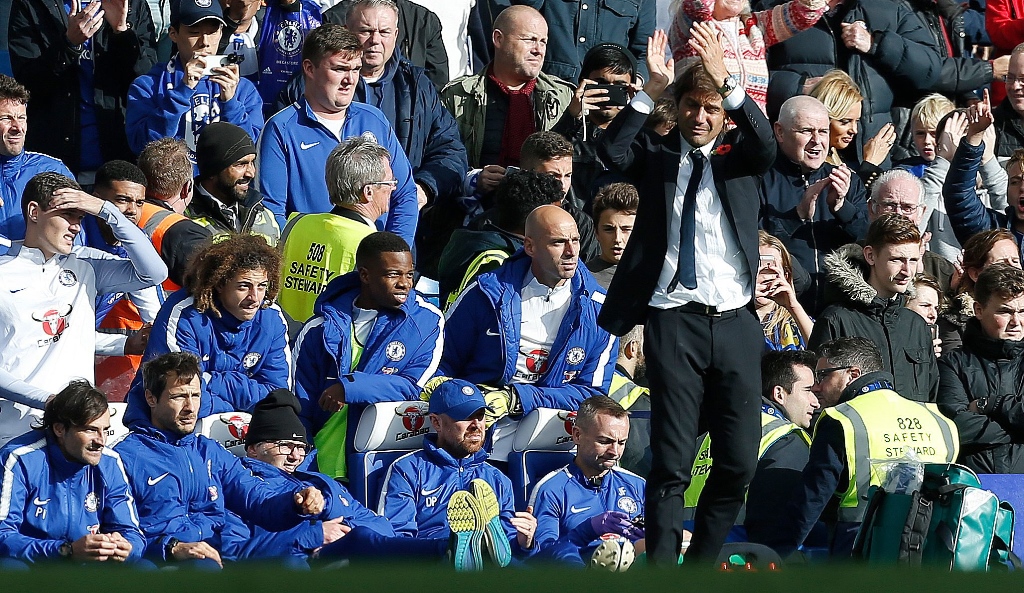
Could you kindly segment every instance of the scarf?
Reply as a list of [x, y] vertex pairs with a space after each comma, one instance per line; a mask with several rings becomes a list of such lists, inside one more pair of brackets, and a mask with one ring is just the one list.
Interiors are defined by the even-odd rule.
[[519, 164], [521, 148], [527, 137], [536, 131], [536, 126], [531, 97], [536, 85], [536, 79], [531, 80], [525, 84], [518, 90], [512, 90], [494, 76], [493, 71], [489, 71], [488, 76], [508, 99], [508, 108], [502, 138], [498, 164], [504, 167]]

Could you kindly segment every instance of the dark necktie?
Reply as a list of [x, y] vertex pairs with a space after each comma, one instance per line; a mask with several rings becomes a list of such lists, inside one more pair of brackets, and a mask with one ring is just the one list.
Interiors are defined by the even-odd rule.
[[693, 290], [697, 287], [695, 267], [695, 223], [696, 195], [700, 189], [706, 161], [704, 154], [699, 150], [694, 150], [689, 153], [693, 166], [685, 192], [681, 218], [679, 241], [679, 249], [676, 276], [668, 286], [668, 293], [673, 292], [678, 284], [682, 284], [684, 288]]

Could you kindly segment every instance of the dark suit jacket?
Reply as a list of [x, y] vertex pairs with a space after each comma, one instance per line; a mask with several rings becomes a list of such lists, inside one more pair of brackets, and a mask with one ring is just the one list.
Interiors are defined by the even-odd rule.
[[[627, 105], [609, 125], [597, 149], [603, 161], [632, 180], [639, 192], [640, 202], [633, 230], [599, 316], [599, 324], [613, 334], [620, 336], [645, 321], [649, 302], [654, 291], [663, 265], [668, 243], [666, 217], [669, 201], [674, 200], [681, 153], [681, 135], [676, 131], [664, 136], [640, 131], [647, 116]], [[718, 194], [723, 203], [724, 212], [736, 235], [752, 274], [757, 270], [758, 250], [758, 219], [759, 205], [757, 177], [772, 165], [776, 154], [776, 145], [769, 121], [748, 96], [739, 108], [727, 112], [738, 127], [729, 137], [738, 139], [734, 144], [719, 137], [719, 145], [711, 154], [710, 161]]]

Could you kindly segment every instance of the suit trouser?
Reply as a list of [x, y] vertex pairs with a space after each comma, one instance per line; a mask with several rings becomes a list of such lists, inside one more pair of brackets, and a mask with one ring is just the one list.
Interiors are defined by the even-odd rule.
[[701, 426], [710, 432], [713, 464], [697, 505], [692, 537], [685, 564], [714, 562], [743, 504], [746, 488], [755, 472], [760, 434], [760, 358], [765, 344], [760, 324], [749, 307], [714, 315], [697, 313], [679, 308], [665, 310], [650, 308], [646, 326], [644, 349], [651, 392], [651, 431], [652, 467], [646, 486], [646, 529], [648, 557], [653, 564], [676, 566], [682, 535], [684, 516], [684, 492], [689, 484]]

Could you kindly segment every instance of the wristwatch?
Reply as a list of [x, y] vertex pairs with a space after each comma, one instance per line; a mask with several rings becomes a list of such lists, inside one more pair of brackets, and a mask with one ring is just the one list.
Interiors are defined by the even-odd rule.
[[164, 546], [164, 554], [165, 560], [173, 560], [173, 548], [181, 542], [177, 538], [171, 537]]
[[722, 86], [716, 89], [717, 93], [724, 97], [731, 93], [737, 86], [737, 82], [734, 76], [730, 75], [725, 80]]
[[59, 553], [60, 557], [64, 559], [70, 559], [73, 553], [72, 542], [65, 542], [60, 545], [59, 549]]

